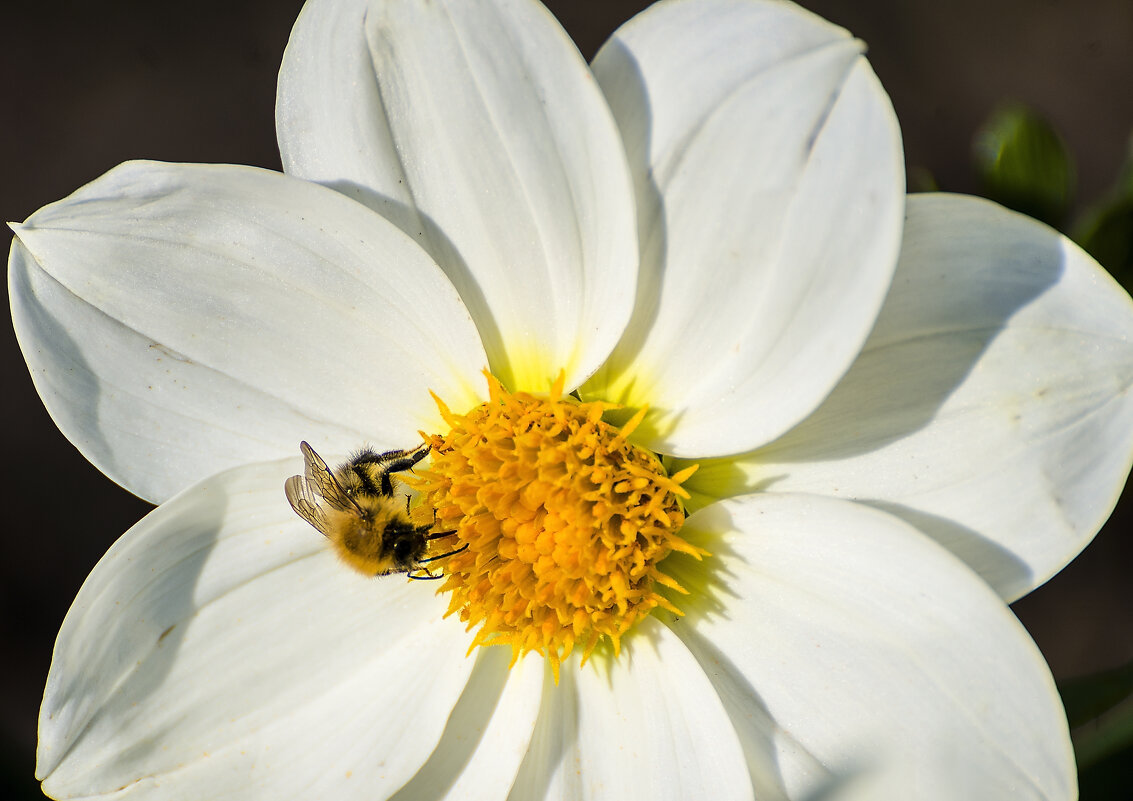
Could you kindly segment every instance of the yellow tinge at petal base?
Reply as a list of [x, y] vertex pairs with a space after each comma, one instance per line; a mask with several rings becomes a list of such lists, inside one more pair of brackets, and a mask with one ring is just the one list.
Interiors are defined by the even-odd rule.
[[472, 645], [510, 645], [515, 658], [532, 650], [548, 657], [555, 673], [577, 644], [584, 648], [584, 660], [605, 636], [617, 652], [621, 639], [637, 622], [659, 607], [681, 614], [658, 590], [663, 586], [682, 593], [685, 589], [660, 569], [660, 563], [676, 550], [699, 559], [707, 553], [677, 536], [684, 521], [682, 482], [696, 470], [695, 466], [669, 477], [657, 456], [627, 441], [644, 410], [619, 429], [601, 420], [604, 411], [616, 407], [602, 402], [583, 403], [564, 393], [561, 375], [546, 398], [507, 390], [489, 374], [490, 400], [464, 415], [454, 414], [437, 398], [443, 418], [451, 428], [447, 435], [430, 437], [434, 453], [430, 467], [409, 480], [423, 496], [417, 515], [436, 513], [436, 529], [456, 532], [444, 542], [458, 552], [443, 561], [446, 579], [439, 591], [452, 593], [447, 614], [458, 613], [471, 629], [480, 626]]

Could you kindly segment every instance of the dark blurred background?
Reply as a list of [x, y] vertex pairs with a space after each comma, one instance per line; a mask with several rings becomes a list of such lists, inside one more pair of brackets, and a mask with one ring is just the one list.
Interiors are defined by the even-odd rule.
[[[6, 7], [0, 50], [5, 97], [0, 139], [0, 214], [17, 222], [126, 159], [145, 158], [175, 161], [244, 163], [279, 169], [273, 126], [275, 76], [292, 22], [302, 4], [297, 0], [202, 0], [191, 4], [106, 0], [96, 4], [75, 2], [25, 3]], [[869, 58], [891, 96], [902, 126], [910, 175], [919, 183], [928, 175], [945, 190], [976, 193], [981, 189], [970, 158], [973, 132], [1002, 101], [1024, 101], [1052, 123], [1077, 161], [1076, 210], [1097, 201], [1115, 179], [1133, 133], [1133, 2], [1126, 0], [811, 0], [805, 6], [850, 30], [869, 44]], [[3, 473], [6, 533], [0, 540], [0, 799], [34, 797], [39, 791], [32, 777], [38, 706], [56, 632], [82, 580], [112, 541], [150, 508], [92, 469], [55, 428], [38, 400], [10, 329], [0, 340], [6, 383], [1, 399], [11, 457]], [[1133, 661], [1133, 556], [1126, 503], [1079, 560], [1014, 607], [1061, 680]], [[620, 22], [648, 4], [629, 0], [564, 0], [549, 4], [588, 58]]]

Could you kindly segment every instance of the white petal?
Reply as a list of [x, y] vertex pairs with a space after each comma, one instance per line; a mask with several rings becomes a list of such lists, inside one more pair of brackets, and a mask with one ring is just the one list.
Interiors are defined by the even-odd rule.
[[[904, 518], [955, 552], [1010, 601], [1022, 596], [1058, 571], [1088, 543], [1114, 507], [1133, 459], [1133, 306], [1128, 295], [1078, 247], [1049, 228], [980, 199], [943, 195], [912, 195], [902, 259], [892, 291], [875, 330], [855, 366], [818, 412], [781, 440], [732, 464], [707, 465], [693, 478], [706, 492], [733, 494], [751, 486], [835, 495], [864, 501]], [[733, 478], [711, 489], [725, 470]]]
[[415, 776], [390, 801], [418, 801], [422, 799], [447, 799], [451, 801], [499, 801], [507, 796], [530, 743], [540, 705], [543, 688], [544, 660], [539, 656], [521, 660], [509, 671], [510, 649], [495, 647], [480, 649], [476, 669], [450, 717], [440, 744]]
[[742, 738], [768, 749], [763, 763], [779, 766], [780, 791], [791, 798], [805, 797], [834, 778], [889, 771], [898, 765], [913, 783], [892, 798], [940, 799], [1069, 798], [1075, 785], [1074, 765], [1065, 717], [1049, 671], [1024, 629], [990, 588], [949, 553], [893, 516], [858, 504], [816, 496], [764, 493], [716, 503], [690, 516], [682, 534], [715, 552], [711, 585], [720, 609], [695, 613], [674, 628], [710, 673]]
[[741, 749], [723, 706], [703, 671], [673, 633], [655, 619], [646, 619], [624, 643], [621, 656], [611, 664], [599, 667], [593, 662], [579, 669], [576, 661], [563, 666], [559, 687], [552, 686], [549, 672], [536, 732], [509, 801], [544, 799], [605, 799], [657, 801], [695, 799], [751, 799], [752, 793]]
[[881, 767], [865, 769], [831, 779], [828, 783], [823, 783], [816, 791], [805, 796], [806, 801], [883, 801], [887, 799], [905, 799], [909, 797], [910, 787], [917, 787], [917, 771], [904, 764], [891, 763]]
[[542, 391], [565, 368], [568, 390], [597, 369], [619, 337], [630, 314], [637, 263], [632, 187], [616, 127], [589, 70], [564, 32], [544, 7], [528, 0], [441, 0], [429, 3], [398, 3], [379, 0], [312, 0], [301, 13], [284, 56], [277, 99], [277, 127], [284, 168], [289, 173], [330, 185], [375, 208], [419, 241], [448, 273], [477, 321], [495, 374], [511, 387]]
[[155, 510], [115, 544], [86, 581], [60, 631], [42, 707], [37, 774], [54, 798], [90, 797], [185, 799], [268, 798], [383, 799], [407, 781], [432, 752], [474, 663], [463, 656], [469, 639], [457, 621], [440, 619], [446, 605], [425, 582], [407, 582], [403, 577], [365, 578], [341, 564], [318, 533], [293, 515], [283, 499], [282, 482], [298, 465], [292, 462], [242, 467], [208, 479]]
[[623, 132], [637, 191], [643, 266], [633, 321], [605, 368], [591, 382], [587, 392], [636, 407], [647, 405], [654, 411], [638, 435], [655, 450], [689, 456], [735, 453], [768, 442], [811, 413], [845, 372], [868, 335], [891, 280], [900, 240], [905, 181], [899, 131], [889, 100], [861, 53], [863, 46], [843, 31], [788, 3], [711, 0], [698, 3], [658, 3], [619, 30], [600, 52], [593, 66]]
[[477, 403], [486, 358], [471, 320], [445, 275], [410, 239], [371, 211], [325, 188], [275, 173], [243, 167], [129, 163], [118, 168], [60, 202], [41, 209], [19, 227], [11, 250], [9, 277], [15, 329], [34, 380], [48, 410], [68, 438], [107, 475], [148, 500], [161, 501], [192, 482], [232, 465], [293, 454], [303, 438], [320, 450], [347, 452], [371, 438], [384, 447], [404, 447], [419, 439], [417, 430], [438, 430], [441, 422], [427, 390], [434, 390], [457, 409]]

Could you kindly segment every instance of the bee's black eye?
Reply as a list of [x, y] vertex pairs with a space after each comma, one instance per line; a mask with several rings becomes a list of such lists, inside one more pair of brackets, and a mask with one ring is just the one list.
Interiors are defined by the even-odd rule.
[[412, 549], [412, 543], [406, 539], [401, 539], [394, 543], [393, 550], [394, 559], [399, 562], [405, 562], [410, 556]]

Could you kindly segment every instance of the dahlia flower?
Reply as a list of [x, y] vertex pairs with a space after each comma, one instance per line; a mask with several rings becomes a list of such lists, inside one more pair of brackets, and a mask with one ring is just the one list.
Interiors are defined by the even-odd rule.
[[[1076, 782], [1065, 716], [1043, 658], [1005, 604], [1050, 578], [1088, 542], [1114, 506], [1133, 454], [1133, 303], [1083, 251], [1045, 226], [974, 197], [906, 194], [898, 123], [857, 39], [798, 7], [773, 0], [664, 0], [624, 24], [588, 66], [548, 11], [531, 0], [309, 0], [296, 23], [280, 72], [276, 118], [285, 174], [238, 166], [126, 163], [16, 226], [8, 272], [16, 331], [38, 391], [62, 431], [110, 478], [159, 506], [115, 543], [84, 584], [60, 631], [41, 712], [38, 774], [52, 798], [177, 799], [801, 799], [863, 783], [892, 798], [1071, 798]], [[304, 440], [332, 463], [359, 447], [416, 448], [425, 436], [433, 455], [404, 476], [446, 556], [429, 564], [440, 582], [361, 575], [288, 505], [282, 490]]]

